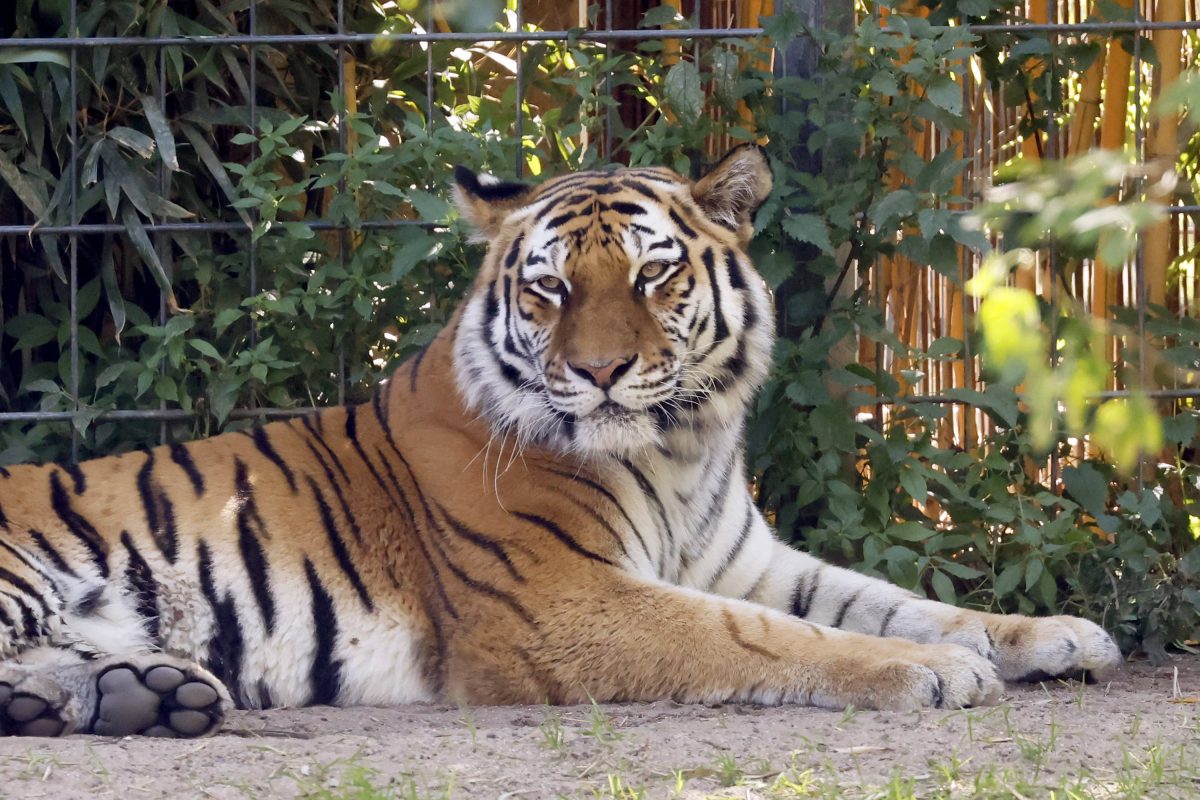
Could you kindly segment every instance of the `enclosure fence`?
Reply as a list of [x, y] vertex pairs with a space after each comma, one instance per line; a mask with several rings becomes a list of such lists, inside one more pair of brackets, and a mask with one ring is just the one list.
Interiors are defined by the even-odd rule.
[[[346, 103], [346, 64], [355, 49], [393, 42], [424, 46], [440, 41], [474, 45], [505, 42], [520, 48], [535, 42], [587, 42], [601, 45], [652, 40], [685, 43], [716, 39], [751, 39], [764, 33], [761, 27], [614, 28], [614, 0], [606, 0], [602, 29], [534, 30], [525, 24], [526, 1], [516, 0], [512, 27], [507, 30], [460, 32], [439, 30], [430, 3], [423, 30], [409, 33], [364, 33], [348, 30], [345, 0], [336, 0], [334, 31], [268, 35], [259, 31], [258, 15], [264, 0], [249, 0], [243, 23], [246, 32], [219, 36], [77, 36], [80, 0], [68, 0], [68, 37], [0, 39], [0, 62], [35, 53], [65, 54], [72, 108], [82, 79], [80, 62], [97, 48], [154, 48], [158, 54], [157, 108], [167, 107], [166, 53], [170, 48], [238, 51], [246, 56], [250, 134], [257, 131], [261, 111], [256, 100], [264, 66], [258, 54], [265, 48], [332, 48], [339, 78], [337, 97]], [[0, 210], [0, 239], [35, 239], [58, 251], [58, 241], [66, 241], [65, 278], [69, 285], [70, 333], [65, 345], [70, 367], [66, 388], [72, 408], [58, 411], [0, 409], [0, 425], [72, 421], [80, 411], [80, 336], [78, 326], [80, 237], [98, 234], [126, 235], [129, 229], [121, 222], [80, 222], [78, 211], [81, 149], [78, 113], [71, 114], [67, 184], [70, 210], [67, 224], [16, 224], [6, 210]], [[914, 345], [927, 345], [939, 336], [967, 330], [976, 302], [951, 281], [931, 274], [920, 278], [912, 267], [874, 264], [871, 275], [879, 305], [889, 309], [892, 322], [912, 327], [903, 336]], [[1135, 2], [1130, 21], [1087, 21], [1087, 9], [1076, 3], [1042, 5], [1046, 21], [969, 27], [974, 33], [1040, 33], [1052, 41], [1096, 35], [1132, 35], [1134, 75], [1133, 123], [1137, 158], [1143, 157], [1146, 132], [1143, 91], [1148, 65], [1142, 51], [1142, 35], [1165, 30], [1188, 32], [1200, 30], [1194, 7], [1184, 19], [1156, 20], [1145, 5]], [[992, 98], [994, 90], [978, 81], [962, 81], [965, 106], [981, 110], [960, 144], [971, 162], [968, 179], [979, 182], [1020, 147], [1013, 116]], [[967, 401], [947, 395], [944, 390], [976, 380], [969, 351], [958, 374], [946, 366], [931, 367], [926, 391], [904, 397], [904, 402], [944, 403], [954, 406], [954, 436], [963, 439], [987, 424]], [[171, 233], [246, 234], [254, 220], [173, 220], [158, 214], [143, 226], [169, 277], [171, 271], [169, 246], [164, 237]], [[361, 231], [437, 227], [437, 221], [383, 218], [351, 224], [335, 219], [310, 220], [310, 229], [337, 237], [341, 259], [345, 259], [351, 238]], [[1144, 349], [1147, 294], [1144, 256], [1141, 249], [1123, 273], [1123, 298], [1140, 311], [1138, 333]], [[132, 407], [101, 411], [93, 420], [182, 421], [196, 413], [159, 402], [156, 407]], [[1180, 251], [1195, 244], [1193, 218], [1200, 206], [1178, 203], [1170, 207]], [[233, 409], [230, 419], [262, 419], [310, 413], [314, 407]], [[1048, 159], [1063, 152], [1061, 121], [1052, 117], [1040, 121]], [[515, 58], [516, 136], [521, 138], [523, 96], [529, 85], [523, 58]], [[433, 120], [435, 62], [432, 48], [426, 47], [425, 87], [426, 120]], [[247, 297], [258, 292], [257, 239], [249, 237]], [[951, 132], [932, 131], [926, 152], [931, 156], [952, 143]], [[1160, 398], [1193, 398], [1200, 395], [1196, 388], [1180, 387], [1153, 392]], [[890, 369], [894, 356], [879, 348], [858, 354]], [[336, 136], [345, 151], [349, 135], [345, 110], [336, 115]], [[963, 254], [963, 278], [974, 273], [976, 255]], [[518, 178], [526, 171], [524, 152], [519, 152], [512, 169]], [[162, 187], [168, 183], [167, 165], [160, 159], [157, 178]], [[1051, 279], [1033, 288], [1050, 295], [1059, 290]], [[165, 296], [159, 310], [160, 325], [171, 314]], [[79, 433], [72, 427], [72, 457], [77, 457]], [[345, 400], [345, 375], [342, 371], [337, 401]], [[1126, 390], [1115, 386], [1105, 396], [1122, 396]], [[879, 414], [884, 417], [891, 400], [881, 400]], [[905, 306], [922, 309], [920, 314], [904, 314]], [[604, 152], [612, 152], [612, 141], [605, 141]], [[918, 303], [916, 293], [932, 299]], [[776, 65], [787, 64], [777, 53]]]

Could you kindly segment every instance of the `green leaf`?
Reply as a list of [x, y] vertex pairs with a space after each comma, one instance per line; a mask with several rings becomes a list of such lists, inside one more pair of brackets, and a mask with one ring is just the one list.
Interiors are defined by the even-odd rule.
[[139, 97], [149, 125], [153, 133], [162, 160], [171, 171], [180, 171], [180, 166], [177, 158], [175, 141], [163, 112], [155, 98], [148, 95], [143, 95]]
[[993, 593], [998, 598], [1002, 598], [1011, 594], [1017, 587], [1023, 575], [1023, 566], [1019, 563], [1010, 563], [997, 577], [993, 586]]
[[834, 248], [830, 240], [829, 230], [825, 220], [818, 216], [811, 214], [795, 214], [787, 217], [781, 223], [784, 230], [796, 241], [814, 245], [826, 253], [832, 253]]
[[909, 496], [919, 503], [924, 504], [928, 499], [928, 491], [926, 478], [921, 473], [919, 464], [901, 468], [899, 476], [900, 483]]
[[69, 57], [65, 50], [55, 50], [38, 48], [30, 49], [21, 49], [14, 48], [10, 49], [0, 50], [0, 64], [35, 63], [52, 63], [69, 69], [70, 64]]
[[937, 597], [941, 602], [952, 605], [956, 603], [957, 598], [955, 588], [952, 580], [943, 572], [935, 568], [931, 573], [931, 583]]
[[152, 157], [156, 146], [154, 139], [141, 132], [125, 126], [116, 126], [107, 130], [107, 136], [142, 157], [148, 159]]
[[678, 117], [680, 124], [687, 126], [694, 126], [702, 115], [705, 101], [699, 71], [691, 61], [682, 60], [674, 64], [668, 71], [662, 88], [667, 101]]
[[444, 221], [449, 215], [451, 208], [450, 204], [440, 197], [425, 191], [417, 190], [411, 190], [407, 193], [409, 201], [422, 219], [431, 222], [437, 222]]
[[926, 86], [926, 97], [936, 106], [952, 114], [957, 115], [962, 113], [962, 87], [947, 75], [938, 75]]
[[931, 358], [938, 358], [956, 354], [960, 352], [963, 346], [963, 342], [959, 339], [952, 337], [941, 337], [932, 342], [928, 349], [926, 355]]
[[5, 331], [7, 335], [17, 340], [13, 350], [26, 350], [43, 345], [55, 339], [57, 332], [57, 327], [45, 317], [36, 314], [29, 313], [16, 316], [9, 320], [5, 327]]
[[33, 185], [20, 171], [4, 152], [0, 150], [0, 178], [11, 187], [17, 196], [34, 214], [39, 220], [45, 216], [46, 210], [46, 202], [42, 193], [38, 192]]
[[437, 252], [440, 246], [437, 240], [424, 231], [418, 229], [413, 231], [403, 245], [395, 250], [392, 260], [392, 268], [389, 277], [389, 281], [394, 283], [400, 280], [406, 275], [417, 265]]
[[888, 538], [911, 542], [922, 542], [930, 538], [933, 534], [932, 530], [917, 522], [900, 522], [889, 525], [885, 530], [885, 534]]
[[682, 17], [674, 7], [667, 5], [660, 5], [648, 10], [643, 16], [639, 24], [639, 28], [648, 28], [659, 27], [677, 22], [682, 21]]
[[[180, 129], [191, 144], [200, 160], [226, 197], [233, 203], [241, 197], [234, 187], [223, 164], [209, 145], [203, 133], [190, 124], [181, 124]], [[235, 207], [239, 215], [248, 227], [252, 224], [250, 215], [243, 209]]]
[[882, 225], [894, 219], [902, 218], [911, 215], [916, 209], [917, 204], [915, 195], [909, 189], [898, 189], [887, 194], [874, 203], [868, 213], [868, 218], [877, 225]]
[[1062, 480], [1067, 493], [1094, 517], [1107, 512], [1109, 485], [1107, 480], [1092, 463], [1085, 461], [1076, 466], [1068, 466], [1063, 469]]
[[132, 207], [126, 204], [122, 206], [121, 218], [130, 239], [144, 262], [150, 269], [152, 275], [160, 290], [166, 298], [168, 308], [174, 311], [178, 311], [178, 306], [170, 280], [149, 238], [142, 222]]

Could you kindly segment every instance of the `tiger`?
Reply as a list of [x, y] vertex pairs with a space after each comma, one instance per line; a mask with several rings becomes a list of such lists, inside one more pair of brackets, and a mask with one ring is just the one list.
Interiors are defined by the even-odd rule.
[[772, 191], [771, 161], [758, 146], [735, 148], [696, 181], [664, 168], [639, 166], [570, 173], [536, 183], [508, 182], [459, 166], [453, 190], [459, 213], [487, 248], [477, 275], [449, 322], [427, 346], [395, 370], [366, 401], [199, 440], [68, 464], [0, 467], [0, 734], [198, 737], [218, 731], [229, 710], [318, 705], [505, 704], [655, 701], [808, 705], [884, 709], [957, 708], [995, 703], [1008, 681], [1109, 674], [1122, 663], [1115, 641], [1099, 626], [1082, 618], [999, 615], [942, 604], [873, 577], [823, 562], [778, 539], [753, 499], [744, 452], [746, 415], [771, 369], [774, 331], [771, 293], [747, 255], [756, 211]]

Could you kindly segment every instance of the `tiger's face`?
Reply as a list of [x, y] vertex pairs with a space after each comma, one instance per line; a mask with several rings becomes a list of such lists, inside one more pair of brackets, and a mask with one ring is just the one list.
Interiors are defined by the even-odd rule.
[[752, 230], [750, 216], [771, 190], [770, 172], [759, 149], [745, 146], [732, 152], [707, 176], [695, 184], [665, 169], [627, 169], [571, 174], [536, 186], [486, 182], [464, 168], [456, 173], [458, 206], [489, 244], [484, 265], [461, 314], [455, 349], [458, 384], [469, 406], [481, 410], [495, 429], [515, 432], [518, 439], [589, 457], [632, 455], [667, 443], [672, 433], [695, 434], [714, 427], [736, 426], [769, 367], [772, 331], [769, 295], [744, 250]]

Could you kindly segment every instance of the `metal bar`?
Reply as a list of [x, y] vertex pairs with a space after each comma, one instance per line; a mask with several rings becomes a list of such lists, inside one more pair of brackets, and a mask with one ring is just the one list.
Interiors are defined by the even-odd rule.
[[[169, 283], [173, 283], [173, 273], [163, 237], [168, 235], [161, 231], [156, 231], [152, 234], [154, 241], [154, 247]], [[156, 52], [158, 68], [158, 84], [156, 95], [160, 111], [166, 115], [165, 86], [166, 75], [164, 51], [160, 49]], [[158, 175], [159, 193], [163, 198], [167, 198], [168, 182], [166, 164], [159, 151]], [[165, 325], [167, 320], [167, 309], [166, 298], [160, 290], [160, 297], [158, 318], [160, 325]], [[165, 444], [167, 437], [167, 422], [162, 420], [159, 427], [159, 444]], [[165, 358], [159, 365], [159, 373], [165, 375], [167, 366]], [[166, 401], [159, 398], [159, 409], [166, 410]]]
[[[66, 225], [0, 225], [0, 236], [63, 235], [113, 233], [123, 233], [127, 229], [119, 223], [87, 223]], [[444, 223], [415, 220], [396, 220], [387, 219], [362, 221], [354, 225], [323, 220], [304, 221], [312, 230], [321, 231], [342, 229], [351, 230], [382, 230], [406, 227], [445, 228]], [[176, 222], [148, 223], [143, 226], [149, 232], [158, 231], [184, 233], [246, 233], [251, 230], [244, 222]]]
[[[622, 39], [650, 40], [699, 38], [706, 39], [752, 38], [763, 34], [762, 27], [722, 29], [643, 29], [591, 31], [518, 31], [397, 33], [289, 34], [155, 37], [116, 36], [88, 38], [74, 37], [32, 37], [21, 39], [0, 39], [0, 50], [12, 48], [86, 48], [120, 46], [164, 47], [169, 46], [217, 46], [323, 44], [345, 45], [396, 42], [459, 42], [477, 44], [506, 41], [559, 41], [576, 40], [601, 42]], [[993, 26], [1007, 29], [1012, 26]]]
[[[516, 180], [522, 180], [524, 176], [523, 110], [523, 63], [524, 49], [523, 42], [518, 41], [516, 45], [515, 62], [515, 112], [514, 125], [517, 148], [515, 171]], [[523, 27], [523, 0], [515, 0], [515, 31], [520, 32]]]
[[[78, 292], [78, 236], [72, 235], [69, 242], [69, 258], [70, 396], [73, 410], [72, 416], [80, 409], [79, 396]], [[72, 49], [69, 67], [69, 144], [70, 222], [74, 225], [78, 220], [78, 65], [78, 52]], [[70, 0], [69, 13], [69, 30], [72, 36], [77, 36], [78, 0]], [[71, 430], [71, 462], [76, 463], [79, 459], [79, 436], [77, 428], [72, 421]], [[53, 245], [57, 250], [58, 245], [56, 241]]]
[[[150, 420], [187, 421], [203, 416], [180, 409], [147, 409], [143, 410], [116, 410], [101, 412], [93, 419], [100, 420]], [[299, 416], [338, 407], [334, 406], [319, 407], [308, 406], [292, 408], [233, 409], [227, 419], [238, 420], [265, 417], [271, 418]], [[910, 406], [916, 404], [962, 405], [979, 407], [980, 404], [959, 398], [952, 398], [941, 395], [914, 395], [895, 398], [878, 398], [873, 403], [878, 406]], [[0, 412], [0, 423], [71, 421], [75, 412], [67, 411], [52, 412], [30, 411], [26, 412]], [[1154, 399], [1187, 399], [1200, 398], [1200, 388], [1190, 389], [1170, 389], [1146, 391], [1139, 394]], [[1123, 398], [1138, 394], [1129, 390], [1109, 390], [1088, 396], [1092, 400]], [[1022, 401], [1026, 395], [1018, 393], [1017, 399]]]
[[[169, 46], [217, 46], [319, 44], [362, 44], [396, 42], [459, 42], [480, 44], [505, 41], [588, 41], [603, 42], [617, 40], [729, 39], [752, 38], [764, 34], [760, 27], [717, 29], [692, 28], [682, 29], [638, 29], [616, 30], [607, 27], [601, 31], [523, 31], [391, 33], [296, 34], [149, 37], [121, 36], [97, 37], [35, 37], [0, 40], [0, 49], [85, 48], [120, 46], [164, 47]], [[1001, 23], [965, 25], [963, 29], [974, 34], [1005, 32], [1012, 33], [1070, 33], [1169, 30], [1200, 30], [1200, 20], [1163, 22], [1144, 20], [1136, 21], [1108, 21], [1065, 23]], [[892, 32], [887, 26], [881, 26], [882, 33]]]
[[[610, 63], [612, 59], [612, 46], [605, 48], [605, 67], [604, 88], [605, 96], [610, 101], [605, 108], [605, 117], [603, 141], [604, 147], [603, 155], [605, 159], [612, 161], [612, 129], [613, 125], [612, 80]], [[612, 29], [613, 0], [605, 0], [605, 36], [611, 35]], [[609, 43], [614, 39], [607, 39]], [[655, 33], [661, 34], [662, 30]]]
[[[1148, 299], [1146, 287], [1144, 239], [1140, 231], [1134, 230], [1136, 247], [1134, 256], [1135, 288], [1137, 309], [1138, 365], [1139, 384], [1146, 385], [1148, 376], [1146, 346], [1146, 307]], [[1132, 64], [1134, 72], [1134, 157], [1137, 164], [1145, 164], [1145, 159], [1142, 102], [1142, 36], [1135, 36], [1133, 43]], [[1146, 455], [1139, 451], [1135, 486], [1139, 493], [1144, 489]], [[1141, 15], [1140, 0], [1132, 2], [1135, 22]], [[1140, 197], [1145, 185], [1145, 178], [1138, 178], [1134, 183]], [[1157, 454], [1150, 454], [1153, 459]]]
[[[251, 145], [250, 160], [257, 159], [259, 152], [257, 141], [258, 128], [257, 123], [257, 48], [255, 43], [257, 39], [257, 0], [250, 0], [248, 10], [248, 26], [250, 37], [248, 45], [249, 99], [248, 97], [250, 135], [255, 138]], [[249, 297], [258, 295], [257, 266], [257, 241], [252, 232], [248, 245], [248, 263]], [[248, 338], [251, 348], [257, 344], [257, 334], [255, 322], [252, 315], [248, 321]], [[259, 217], [257, 209], [251, 208], [249, 212], [252, 219], [257, 226]]]
[[[95, 417], [96, 421], [115, 420], [178, 421], [194, 420], [202, 415], [180, 409], [148, 409], [144, 410], [117, 410], [102, 412]], [[230, 412], [228, 419], [236, 420], [266, 417], [270, 418], [299, 416], [326, 410], [321, 407], [299, 407], [291, 409], [278, 408], [236, 409]], [[34, 412], [0, 412], [0, 423], [71, 421], [75, 412]]]
[[[338, 89], [337, 128], [339, 151], [343, 154], [347, 153], [346, 115], [349, 107], [346, 90], [345, 71], [345, 46], [338, 46], [336, 50], [337, 80]], [[338, 337], [338, 360], [337, 393], [339, 406], [345, 402], [344, 337]], [[341, 273], [345, 275], [348, 251], [345, 227], [339, 227], [337, 231], [338, 257]], [[337, 0], [336, 9], [337, 34], [341, 35], [345, 33], [344, 24], [344, 0]], [[342, 175], [337, 182], [337, 189], [339, 196], [346, 196], [346, 180]]]

